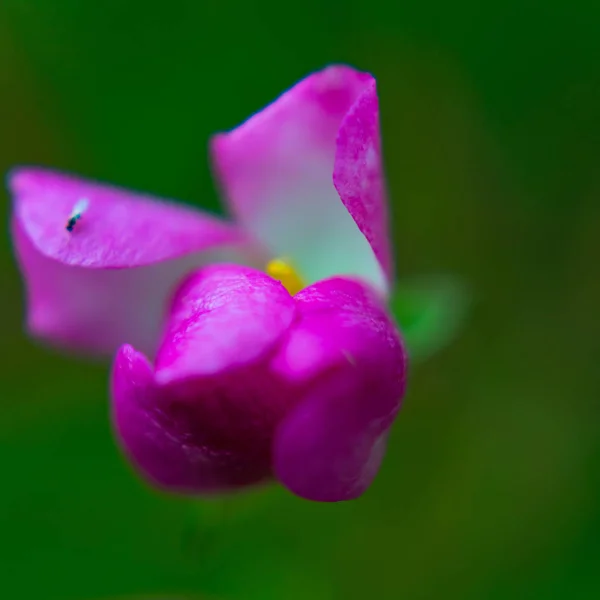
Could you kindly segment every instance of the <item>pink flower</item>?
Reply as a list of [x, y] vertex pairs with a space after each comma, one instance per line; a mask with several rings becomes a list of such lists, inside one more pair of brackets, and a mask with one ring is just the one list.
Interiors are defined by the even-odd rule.
[[357, 498], [370, 485], [382, 461], [388, 432], [397, 413], [405, 387], [406, 355], [386, 303], [393, 276], [381, 155], [377, 93], [373, 76], [335, 65], [310, 76], [230, 133], [215, 136], [210, 144], [214, 166], [235, 221], [225, 221], [187, 207], [36, 168], [18, 169], [9, 179], [14, 198], [13, 237], [27, 292], [27, 324], [31, 334], [67, 349], [104, 354], [117, 352], [112, 373], [112, 411], [116, 434], [127, 456], [148, 481], [175, 492], [203, 494], [224, 491], [276, 478], [298, 496], [323, 502]]

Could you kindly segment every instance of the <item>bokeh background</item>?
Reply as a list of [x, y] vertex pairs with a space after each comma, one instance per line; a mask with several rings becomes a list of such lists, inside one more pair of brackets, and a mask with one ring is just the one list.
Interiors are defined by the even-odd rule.
[[219, 206], [207, 159], [207, 139], [213, 132], [233, 127], [303, 76], [332, 62], [345, 62], [374, 73], [379, 81], [384, 148], [392, 198], [399, 278], [450, 273], [468, 286], [472, 299], [469, 315], [456, 341], [424, 362], [414, 364], [404, 408], [394, 429], [386, 462], [373, 488], [359, 501], [336, 505], [312, 505], [276, 488], [226, 501], [194, 502], [163, 496], [141, 484], [115, 450], [107, 419], [107, 365], [85, 363], [38, 346], [23, 334], [23, 295], [8, 233], [9, 199], [3, 189], [0, 254], [0, 597], [13, 600], [171, 597], [244, 600], [406, 599], [417, 600], [591, 599], [600, 597], [600, 316], [600, 4], [593, 0], [430, 0], [289, 0], [169, 0], [0, 0], [0, 172], [22, 163], [51, 166], [214, 209]]

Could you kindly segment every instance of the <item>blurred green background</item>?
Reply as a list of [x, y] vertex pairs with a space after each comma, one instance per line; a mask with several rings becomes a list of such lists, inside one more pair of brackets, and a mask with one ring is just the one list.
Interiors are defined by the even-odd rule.
[[141, 484], [116, 452], [107, 421], [107, 365], [91, 365], [41, 348], [23, 334], [23, 296], [8, 237], [9, 198], [1, 191], [3, 233], [0, 237], [0, 597], [12, 600], [136, 598], [154, 594], [193, 598], [261, 600], [397, 599], [416, 600], [593, 599], [600, 597], [600, 317], [600, 4], [595, 0], [453, 0], [289, 1], [153, 0], [0, 0], [0, 172], [18, 164], [43, 164], [215, 209], [219, 205], [207, 161], [207, 139], [213, 132], [233, 127], [305, 75], [332, 62], [345, 62], [374, 73], [379, 83], [385, 156], [392, 199], [399, 277], [450, 272], [468, 282], [474, 303], [458, 341], [411, 370], [410, 387], [381, 472], [373, 488], [358, 502], [323, 506], [302, 501], [276, 488], [226, 502], [195, 503], [163, 496]]

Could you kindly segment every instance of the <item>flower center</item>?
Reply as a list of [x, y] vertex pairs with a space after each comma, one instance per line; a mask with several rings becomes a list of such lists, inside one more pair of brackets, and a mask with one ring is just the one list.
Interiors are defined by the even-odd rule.
[[280, 281], [287, 290], [292, 296], [296, 294], [306, 286], [304, 282], [298, 273], [290, 263], [289, 261], [279, 258], [270, 261], [266, 267], [266, 273], [274, 279]]

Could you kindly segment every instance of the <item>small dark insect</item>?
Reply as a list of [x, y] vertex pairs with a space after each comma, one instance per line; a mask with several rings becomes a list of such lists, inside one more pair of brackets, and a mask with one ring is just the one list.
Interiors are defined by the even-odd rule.
[[75, 205], [70, 216], [67, 221], [66, 228], [67, 232], [72, 232], [76, 224], [81, 218], [88, 206], [89, 202], [86, 198], [81, 198]]

